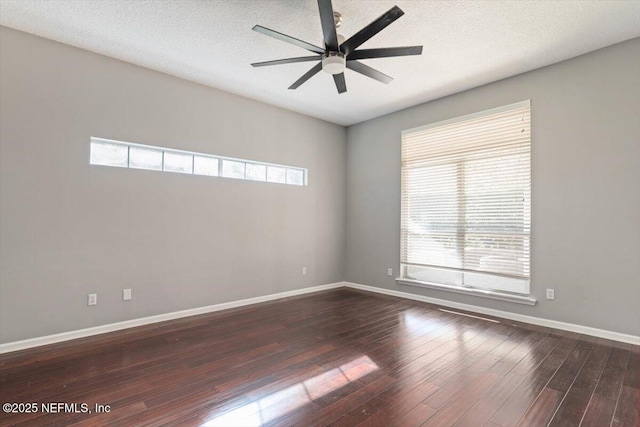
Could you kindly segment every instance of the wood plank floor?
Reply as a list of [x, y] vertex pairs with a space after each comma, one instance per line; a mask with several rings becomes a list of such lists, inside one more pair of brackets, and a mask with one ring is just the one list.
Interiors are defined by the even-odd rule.
[[[196, 426], [493, 426], [640, 426], [640, 349], [635, 346], [498, 319], [478, 317], [433, 305], [346, 289], [341, 289], [157, 324], [0, 356], [0, 402], [36, 402], [37, 413], [0, 413], [0, 424], [23, 426], [51, 425]], [[43, 413], [43, 403], [76, 403], [77, 407], [48, 406], [60, 413]], [[96, 413], [94, 404], [109, 405], [110, 412]]]

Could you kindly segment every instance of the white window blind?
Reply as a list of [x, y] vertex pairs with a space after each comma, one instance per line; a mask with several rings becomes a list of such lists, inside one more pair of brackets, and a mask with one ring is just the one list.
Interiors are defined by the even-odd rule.
[[524, 102], [403, 132], [402, 137], [401, 256], [404, 278], [525, 294], [529, 293], [530, 259], [531, 164], [530, 101]]

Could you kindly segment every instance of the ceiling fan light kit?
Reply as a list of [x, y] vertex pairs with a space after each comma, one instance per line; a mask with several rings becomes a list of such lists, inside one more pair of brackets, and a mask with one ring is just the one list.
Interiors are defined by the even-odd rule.
[[346, 66], [346, 62], [345, 55], [340, 52], [328, 52], [323, 55], [322, 64], [322, 69], [327, 73], [334, 75], [338, 74], [343, 73]]
[[343, 19], [341, 14], [333, 11], [331, 0], [317, 0], [324, 39], [324, 49], [309, 43], [258, 25], [254, 26], [253, 30], [269, 36], [305, 49], [315, 54], [314, 56], [297, 57], [250, 64], [255, 67], [314, 61], [321, 61], [306, 73], [288, 88], [296, 89], [316, 74], [321, 70], [333, 76], [338, 93], [343, 93], [347, 91], [344, 73], [345, 67], [386, 84], [394, 79], [358, 61], [360, 59], [382, 58], [398, 56], [421, 55], [423, 46], [417, 46], [365, 49], [357, 50], [357, 48], [399, 18], [404, 13], [399, 7], [395, 6], [348, 39], [337, 33], [337, 29], [341, 24]]

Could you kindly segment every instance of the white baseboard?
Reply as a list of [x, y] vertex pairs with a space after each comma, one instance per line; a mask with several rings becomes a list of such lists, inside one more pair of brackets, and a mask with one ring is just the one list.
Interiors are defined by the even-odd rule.
[[295, 296], [343, 287], [347, 287], [382, 294], [425, 302], [448, 307], [522, 322], [557, 329], [593, 336], [636, 345], [640, 345], [640, 337], [606, 330], [503, 311], [429, 297], [398, 291], [347, 282], [338, 282], [330, 284], [317, 286], [240, 300], [168, 313], [109, 324], [30, 339], [0, 344], [0, 354], [22, 350], [41, 346], [145, 325], [233, 308]]
[[208, 313], [264, 302], [295, 296], [327, 290], [346, 286], [343, 281], [331, 284], [323, 285], [305, 288], [257, 297], [190, 309], [135, 319], [88, 328], [51, 335], [18, 341], [0, 344], [0, 354], [66, 341], [91, 336], [125, 329], [170, 320]]
[[344, 282], [344, 286], [351, 288], [403, 298], [425, 302], [443, 306], [517, 321], [546, 327], [568, 331], [612, 340], [636, 345], [640, 345], [640, 337], [596, 328], [541, 318], [466, 304], [398, 291], [364, 285], [348, 282]]

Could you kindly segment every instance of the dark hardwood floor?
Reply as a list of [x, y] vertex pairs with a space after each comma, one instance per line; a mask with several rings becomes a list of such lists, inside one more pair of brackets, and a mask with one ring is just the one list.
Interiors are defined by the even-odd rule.
[[[113, 425], [136, 426], [165, 425], [188, 426], [473, 426], [640, 426], [640, 351], [639, 347], [493, 318], [478, 317], [424, 303], [344, 289], [335, 290], [147, 326], [0, 356], [0, 402], [36, 402], [37, 413], [0, 414], [1, 425]], [[61, 412], [44, 414], [42, 404], [77, 403], [76, 413], [56, 405], [47, 406]], [[110, 412], [96, 413], [94, 404], [109, 405]]]

